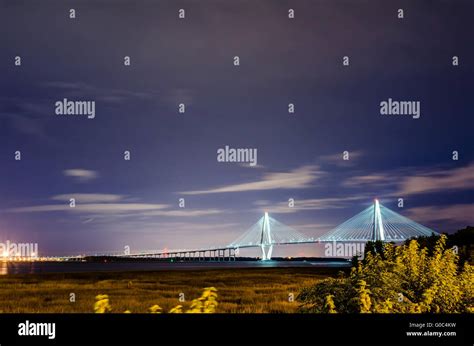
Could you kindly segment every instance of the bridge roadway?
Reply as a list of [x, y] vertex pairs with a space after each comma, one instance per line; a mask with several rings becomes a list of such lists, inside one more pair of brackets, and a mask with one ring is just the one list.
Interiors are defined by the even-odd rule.
[[[86, 254], [67, 256], [44, 257], [40, 260], [47, 261], [82, 261], [88, 257], [106, 257], [129, 258], [141, 258], [145, 259], [150, 258], [183, 261], [234, 261], [239, 254], [239, 250], [245, 248], [261, 248], [261, 244], [248, 244], [250, 245], [214, 247], [209, 248], [191, 249], [144, 251], [138, 253], [126, 254], [122, 252], [95, 253], [86, 255]], [[303, 244], [326, 243], [332, 243], [336, 240], [322, 240], [318, 239], [310, 239], [302, 241], [294, 241], [274, 243], [270, 246]], [[346, 240], [342, 241], [337, 241], [338, 243], [353, 242], [360, 242], [360, 240]]]
[[[147, 258], [168, 259], [196, 261], [235, 261], [235, 259], [239, 254], [239, 250], [245, 248], [261, 248], [261, 244], [248, 244], [250, 245], [234, 246], [228, 246], [207, 248], [195, 249], [148, 251], [131, 254], [118, 254], [116, 253], [110, 256], [122, 258]], [[274, 243], [270, 245], [274, 246], [283, 245], [306, 244], [331, 242], [333, 241], [322, 241], [318, 239], [309, 239], [302, 241], [293, 241]], [[97, 254], [94, 256], [102, 256]]]

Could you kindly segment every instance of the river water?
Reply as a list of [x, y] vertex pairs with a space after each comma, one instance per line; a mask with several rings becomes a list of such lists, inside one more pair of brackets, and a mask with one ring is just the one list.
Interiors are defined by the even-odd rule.
[[264, 261], [236, 261], [234, 262], [130, 262], [110, 262], [106, 263], [86, 262], [0, 262], [0, 275], [17, 274], [59, 273], [99, 272], [128, 271], [148, 271], [171, 270], [188, 270], [211, 269], [238, 268], [267, 268], [316, 267], [341, 268], [348, 267], [349, 263], [337, 261]]

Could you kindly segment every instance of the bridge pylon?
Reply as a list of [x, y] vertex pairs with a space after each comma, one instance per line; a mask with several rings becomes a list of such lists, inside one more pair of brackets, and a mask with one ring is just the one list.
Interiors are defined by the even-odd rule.
[[262, 253], [262, 260], [271, 260], [271, 258], [273, 247], [272, 237], [269, 219], [268, 212], [265, 212], [264, 219], [263, 219], [261, 235], [260, 244], [261, 249]]
[[261, 260], [271, 260], [272, 256], [273, 247], [280, 245], [310, 242], [314, 240], [292, 228], [281, 223], [270, 216], [268, 212], [265, 212], [263, 216], [254, 224], [236, 239], [227, 245], [228, 248], [260, 248], [261, 252]]
[[326, 242], [331, 242], [335, 241], [344, 242], [363, 242], [372, 241], [395, 242], [401, 242], [414, 237], [435, 235], [439, 234], [433, 230], [389, 209], [380, 203], [376, 198], [373, 203], [362, 211], [331, 230], [319, 238], [319, 241]]
[[373, 208], [374, 214], [373, 229], [372, 240], [375, 241], [385, 241], [385, 236], [384, 225], [383, 225], [381, 212], [380, 205], [378, 199], [375, 199], [374, 202], [374, 210]]

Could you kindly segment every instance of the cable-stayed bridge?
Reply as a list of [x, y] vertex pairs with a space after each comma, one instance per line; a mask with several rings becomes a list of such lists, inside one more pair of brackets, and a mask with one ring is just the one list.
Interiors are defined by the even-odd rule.
[[428, 236], [439, 233], [387, 208], [375, 200], [373, 204], [361, 212], [339, 225], [322, 236], [316, 238], [310, 237], [274, 219], [267, 213], [239, 237], [227, 245], [223, 246], [192, 249], [148, 251], [132, 254], [122, 254], [116, 256], [134, 258], [166, 258], [180, 260], [234, 260], [240, 249], [247, 248], [261, 248], [261, 260], [270, 260], [272, 255], [273, 247], [281, 245], [334, 242], [365, 242], [370, 241], [401, 242], [412, 237], [421, 236]]
[[298, 244], [340, 242], [366, 243], [368, 241], [401, 242], [413, 237], [422, 236], [439, 235], [435, 231], [395, 212], [383, 206], [375, 199], [373, 204], [320, 237], [310, 237], [274, 219], [267, 213], [235, 240], [226, 245], [191, 249], [153, 250], [130, 253], [119, 252], [60, 257], [49, 257], [45, 259], [74, 260], [82, 260], [86, 257], [102, 257], [139, 258], [156, 258], [183, 261], [181, 260], [213, 261], [234, 260], [239, 253], [240, 249], [249, 248], [261, 248], [261, 260], [270, 260], [275, 246]]

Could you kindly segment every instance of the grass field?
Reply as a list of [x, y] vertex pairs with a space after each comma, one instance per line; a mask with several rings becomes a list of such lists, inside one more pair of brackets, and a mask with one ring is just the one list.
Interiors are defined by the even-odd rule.
[[[298, 302], [289, 300], [291, 293], [296, 297], [301, 288], [329, 276], [336, 276], [340, 269], [322, 268], [248, 268], [244, 269], [212, 269], [191, 271], [121, 272], [93, 273], [47, 274], [8, 275], [0, 277], [0, 312], [7, 313], [92, 313], [95, 299], [98, 294], [108, 294], [113, 312], [121, 313], [128, 309], [133, 313], [144, 313], [153, 305], [158, 304], [166, 311], [179, 304], [187, 308], [192, 300], [199, 297], [204, 287], [212, 286], [218, 289], [218, 304], [217, 312], [224, 313], [289, 313], [297, 311]], [[178, 300], [180, 293], [184, 293], [185, 303]], [[70, 302], [70, 293], [75, 293], [75, 302]]]

